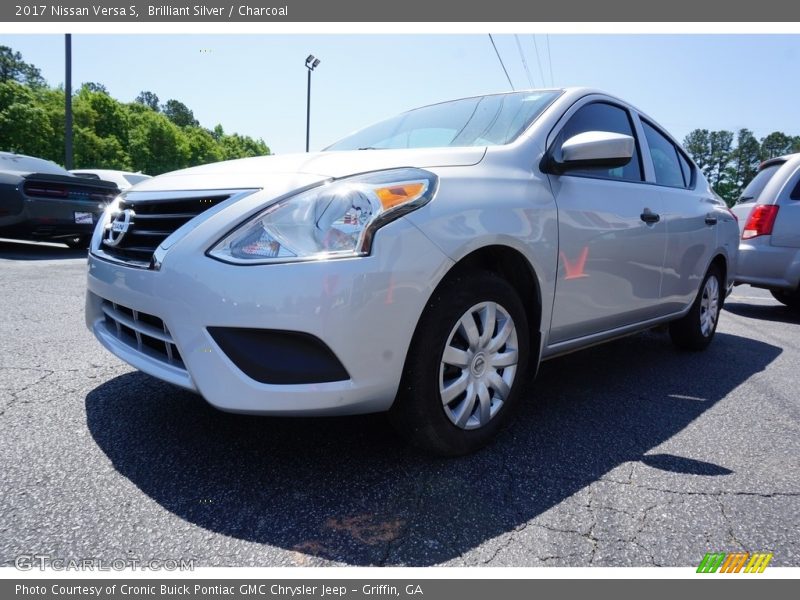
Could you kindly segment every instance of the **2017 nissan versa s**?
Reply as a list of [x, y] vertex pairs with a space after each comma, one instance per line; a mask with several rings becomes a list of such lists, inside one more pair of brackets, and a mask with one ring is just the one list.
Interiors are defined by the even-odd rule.
[[395, 425], [417, 445], [441, 454], [468, 453], [489, 441], [513, 411], [526, 372], [542, 360], [665, 322], [679, 347], [700, 350], [711, 342], [737, 257], [738, 229], [734, 219], [678, 144], [647, 116], [616, 98], [587, 89], [525, 91], [463, 99], [416, 109], [359, 131], [318, 153], [244, 159], [178, 171], [143, 182], [115, 200], [96, 229], [90, 250], [86, 322], [104, 347], [143, 372], [197, 392], [221, 410], [274, 415], [331, 415], [389, 411]]

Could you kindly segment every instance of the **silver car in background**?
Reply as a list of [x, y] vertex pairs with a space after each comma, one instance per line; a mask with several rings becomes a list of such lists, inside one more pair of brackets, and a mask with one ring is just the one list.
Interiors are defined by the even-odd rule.
[[777, 300], [793, 309], [800, 310], [800, 152], [768, 160], [761, 164], [756, 175], [742, 193], [741, 197], [732, 210], [739, 220], [741, 235], [739, 261], [735, 279], [737, 284], [746, 283], [756, 287], [768, 289]]
[[117, 199], [95, 231], [89, 259], [86, 323], [101, 343], [113, 353], [148, 374], [197, 392], [222, 411], [273, 415], [334, 415], [388, 411], [395, 426], [414, 443], [432, 452], [451, 455], [470, 452], [487, 443], [512, 414], [528, 372], [549, 358], [666, 323], [678, 347], [700, 351], [711, 342], [736, 263], [739, 233], [733, 217], [680, 146], [647, 115], [617, 98], [589, 89], [534, 90], [461, 99], [413, 110], [355, 133], [319, 153], [251, 158], [188, 169], [146, 180]]

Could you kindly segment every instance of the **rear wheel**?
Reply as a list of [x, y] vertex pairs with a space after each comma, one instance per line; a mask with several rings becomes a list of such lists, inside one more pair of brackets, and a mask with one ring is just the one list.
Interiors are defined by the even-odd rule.
[[87, 235], [82, 235], [60, 240], [71, 249], [86, 249], [89, 247], [91, 236]]
[[713, 264], [709, 269], [704, 279], [699, 292], [689, 312], [679, 320], [670, 323], [669, 330], [672, 341], [681, 349], [696, 351], [703, 350], [709, 345], [716, 331], [719, 314], [724, 300], [722, 291], [724, 288], [720, 269]]
[[517, 402], [529, 356], [529, 334], [525, 310], [517, 293], [507, 281], [489, 271], [453, 276], [437, 289], [422, 316], [410, 348], [400, 390], [389, 416], [398, 431], [418, 447], [437, 454], [454, 456], [472, 452], [488, 443], [505, 423]]
[[800, 289], [791, 291], [781, 290], [770, 290], [773, 297], [783, 304], [795, 310], [800, 310]]

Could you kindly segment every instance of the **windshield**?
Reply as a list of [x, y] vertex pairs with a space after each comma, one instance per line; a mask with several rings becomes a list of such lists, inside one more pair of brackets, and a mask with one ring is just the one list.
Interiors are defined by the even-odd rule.
[[778, 163], [766, 167], [757, 173], [757, 174], [746, 187], [743, 191], [738, 201], [743, 202], [751, 200], [757, 200], [764, 189], [773, 176], [784, 163]]
[[502, 145], [512, 142], [539, 116], [559, 93], [554, 91], [520, 92], [462, 99], [433, 105], [413, 110], [373, 125], [348, 136], [330, 146], [326, 150], [392, 149], [423, 148], [455, 146], [479, 146]]

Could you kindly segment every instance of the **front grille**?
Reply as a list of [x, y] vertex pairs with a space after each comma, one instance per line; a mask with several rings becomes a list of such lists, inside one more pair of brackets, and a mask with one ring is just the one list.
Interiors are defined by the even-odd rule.
[[116, 216], [127, 210], [132, 211], [127, 230], [121, 236], [117, 245], [108, 244], [105, 233], [101, 249], [104, 254], [122, 261], [136, 263], [143, 266], [150, 265], [156, 248], [170, 235], [183, 225], [198, 215], [229, 198], [231, 194], [227, 193], [219, 195], [209, 195], [159, 200], [136, 200], [126, 199], [120, 202]]
[[128, 346], [152, 358], [179, 368], [186, 369], [181, 356], [166, 325], [159, 317], [141, 312], [109, 301], [104, 300], [102, 304], [102, 310], [105, 316], [105, 323], [107, 330]]

